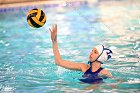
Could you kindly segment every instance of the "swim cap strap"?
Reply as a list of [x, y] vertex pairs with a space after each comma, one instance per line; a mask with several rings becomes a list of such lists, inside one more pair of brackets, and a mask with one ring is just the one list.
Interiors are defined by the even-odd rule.
[[88, 63], [91, 67], [92, 66], [92, 62], [90, 61], [88, 61]]
[[[103, 49], [101, 53], [96, 59], [95, 61], [92, 62], [98, 61], [98, 59], [102, 54], [104, 50], [104, 46], [102, 44]], [[102, 65], [103, 63], [99, 61]]]
[[91, 66], [92, 62], [98, 61], [99, 62], [102, 64], [104, 64], [102, 62], [106, 61], [111, 58], [111, 57], [113, 53], [110, 49], [106, 48], [105, 49], [103, 45], [99, 46], [97, 46], [96, 49], [98, 50], [99, 56], [96, 58], [97, 59], [91, 62], [88, 62]]

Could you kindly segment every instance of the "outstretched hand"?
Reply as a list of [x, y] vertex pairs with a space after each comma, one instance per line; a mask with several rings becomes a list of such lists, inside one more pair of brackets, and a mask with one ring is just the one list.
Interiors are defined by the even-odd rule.
[[52, 29], [49, 28], [49, 29], [51, 33], [51, 39], [53, 43], [57, 41], [57, 24], [53, 25], [52, 24]]

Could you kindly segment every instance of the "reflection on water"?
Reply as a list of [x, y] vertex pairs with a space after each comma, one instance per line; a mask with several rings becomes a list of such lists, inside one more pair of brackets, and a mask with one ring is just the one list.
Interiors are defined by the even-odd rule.
[[[131, 3], [127, 1], [106, 2], [101, 0], [101, 2], [90, 2], [90, 4], [87, 2], [83, 5], [80, 6], [78, 3], [73, 7], [62, 4], [59, 8], [43, 8], [47, 15], [47, 20], [46, 25], [39, 29], [34, 29], [29, 27], [26, 21], [25, 11], [19, 11], [12, 13], [12, 12], [0, 14], [0, 53], [1, 51], [0, 60], [0, 91], [3, 92], [38, 92], [42, 91], [43, 92], [91, 92], [93, 91], [98, 93], [101, 92], [122, 92], [120, 93], [129, 92], [138, 92], [140, 87], [140, 30], [140, 17], [139, 19], [140, 11], [140, 6], [137, 2], [135, 7], [135, 2]], [[81, 72], [73, 71], [69, 70], [59, 67], [54, 64], [54, 59], [52, 51], [52, 47], [50, 39], [50, 34], [47, 29], [54, 23], [58, 23], [58, 37], [59, 47], [62, 57], [65, 59], [78, 62], [82, 62], [86, 63], [91, 49], [98, 44], [103, 44], [108, 47], [112, 49], [114, 54], [112, 59], [105, 64], [103, 64], [103, 67], [107, 68], [114, 76], [121, 80], [106, 79], [104, 84], [97, 85], [93, 85], [83, 84], [78, 81], [78, 78], [81, 78], [82, 74]]]

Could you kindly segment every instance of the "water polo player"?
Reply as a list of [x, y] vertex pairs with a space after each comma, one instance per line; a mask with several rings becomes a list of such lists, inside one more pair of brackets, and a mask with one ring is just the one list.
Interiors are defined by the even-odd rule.
[[75, 62], [74, 62], [62, 59], [61, 55], [60, 54], [58, 49], [57, 34], [57, 25], [53, 25], [52, 28], [53, 29], [49, 29], [51, 33], [51, 38], [53, 46], [53, 50], [55, 62], [57, 65], [63, 67], [67, 69], [76, 70], [82, 71], [84, 73], [82, 77], [84, 78], [80, 79], [79, 80], [86, 83], [95, 83], [102, 82], [103, 79], [102, 76], [111, 77], [112, 77], [111, 73], [107, 70], [106, 69], [101, 67], [101, 63], [102, 64], [106, 61], [111, 58], [112, 52], [110, 49], [106, 48], [102, 45], [99, 45], [92, 49], [91, 53], [90, 54], [88, 63], [90, 64], [81, 63]]

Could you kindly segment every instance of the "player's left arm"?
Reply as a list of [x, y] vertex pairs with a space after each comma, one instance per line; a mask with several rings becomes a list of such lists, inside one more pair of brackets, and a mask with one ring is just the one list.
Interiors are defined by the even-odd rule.
[[104, 69], [100, 71], [99, 75], [102, 77], [114, 78], [113, 77], [112, 75], [108, 70]]
[[110, 78], [116, 80], [119, 84], [121, 82], [125, 82], [125, 80], [123, 79], [118, 78], [113, 76], [112, 75], [108, 70], [104, 69], [100, 71], [99, 76], [103, 78]]

